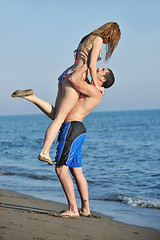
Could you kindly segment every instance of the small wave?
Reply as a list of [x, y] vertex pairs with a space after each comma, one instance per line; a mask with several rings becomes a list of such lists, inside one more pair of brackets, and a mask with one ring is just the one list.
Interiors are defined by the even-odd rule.
[[9, 172], [8, 172], [0, 172], [0, 175], [7, 175], [12, 176], [16, 174]]
[[48, 177], [41, 175], [42, 176], [38, 175], [23, 173], [19, 173], [9, 172], [1, 171], [0, 169], [0, 175], [3, 176], [10, 175], [11, 176], [15, 176], [26, 177], [31, 178], [37, 180], [54, 180], [54, 178], [52, 177]]
[[152, 200], [146, 200], [134, 198], [132, 198], [124, 196], [120, 196], [119, 198], [122, 202], [123, 203], [131, 206], [134, 207], [149, 208], [160, 209], [160, 200], [156, 199]]
[[94, 198], [90, 200], [93, 200], [106, 201], [114, 201], [121, 202], [121, 200], [120, 199], [112, 198], [102, 198], [94, 199]]
[[149, 200], [144, 200], [136, 198], [127, 197], [122, 195], [119, 196], [114, 198], [102, 198], [94, 199], [94, 198], [91, 200], [107, 201], [122, 202], [120, 203], [126, 204], [133, 207], [149, 208], [156, 209], [160, 209], [160, 201], [159, 199]]
[[18, 174], [16, 175], [20, 176], [24, 177], [22, 176], [34, 179], [43, 180], [49, 180], [49, 178], [45, 176], [41, 176], [32, 174], [21, 173], [23, 174]]

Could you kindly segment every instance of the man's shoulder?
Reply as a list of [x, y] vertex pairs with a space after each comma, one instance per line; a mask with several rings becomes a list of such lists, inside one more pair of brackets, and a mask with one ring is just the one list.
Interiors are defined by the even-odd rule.
[[90, 84], [89, 83], [90, 87], [89, 85], [90, 91], [89, 90], [90, 94], [88, 97], [97, 98], [101, 99], [103, 95], [103, 92], [96, 87]]

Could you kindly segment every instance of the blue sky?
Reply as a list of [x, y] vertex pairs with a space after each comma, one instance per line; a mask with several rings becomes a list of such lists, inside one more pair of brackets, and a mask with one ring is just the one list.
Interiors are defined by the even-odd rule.
[[91, 0], [83, 0], [79, 1], [71, 0], [66, 1], [62, 0], [0, 0], [0, 81], [1, 85], [0, 104], [0, 115], [40, 113], [31, 103], [21, 99], [11, 99], [10, 94], [17, 89], [21, 89], [32, 88], [37, 96], [54, 104], [57, 88], [57, 77], [74, 62], [73, 53], [82, 37], [107, 22], [112, 21], [116, 21], [121, 27], [122, 37], [109, 62], [105, 63], [104, 59], [97, 64], [97, 67], [108, 67], [112, 69], [116, 78], [116, 84], [110, 89], [106, 90], [102, 101], [96, 109], [98, 111], [132, 110], [149, 109], [160, 109], [160, 13], [159, 15], [160, 4], [160, 0], [116, 0], [112, 1], [104, 0], [99, 1]]

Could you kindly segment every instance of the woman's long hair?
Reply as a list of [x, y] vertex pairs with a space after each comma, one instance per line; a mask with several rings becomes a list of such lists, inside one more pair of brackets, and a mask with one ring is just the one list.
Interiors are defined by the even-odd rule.
[[82, 38], [81, 43], [88, 37], [91, 35], [96, 35], [102, 37], [102, 39], [106, 38], [107, 39], [106, 48], [106, 53], [105, 60], [109, 60], [109, 59], [111, 56], [119, 41], [121, 36], [121, 32], [119, 26], [116, 22], [109, 22], [103, 25], [99, 28], [93, 31], [89, 34], [86, 36]]

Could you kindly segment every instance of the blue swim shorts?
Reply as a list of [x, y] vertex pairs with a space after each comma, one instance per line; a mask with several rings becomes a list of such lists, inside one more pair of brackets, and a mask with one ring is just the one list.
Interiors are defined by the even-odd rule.
[[81, 149], [86, 136], [86, 131], [85, 127], [82, 122], [78, 121], [70, 121], [72, 122], [67, 122], [62, 124], [58, 137], [58, 143], [56, 155], [55, 159], [57, 163], [57, 166], [60, 166], [65, 165], [69, 167], [82, 167], [81, 160]]

